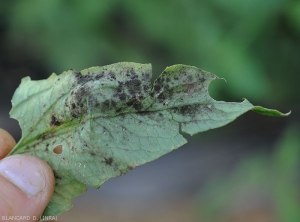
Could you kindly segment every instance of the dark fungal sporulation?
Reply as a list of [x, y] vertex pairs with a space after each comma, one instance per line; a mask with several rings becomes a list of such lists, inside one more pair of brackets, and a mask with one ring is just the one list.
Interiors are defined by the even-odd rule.
[[157, 92], [159, 92], [161, 88], [161, 86], [159, 85], [154, 85], [154, 90]]
[[55, 174], [55, 179], [62, 179], [60, 176], [56, 175]]
[[82, 85], [83, 85], [92, 80], [93, 80], [93, 77], [89, 75], [82, 75], [81, 72], [74, 72], [75, 77], [77, 80], [77, 84]]
[[60, 126], [62, 123], [53, 115], [51, 116], [51, 120], [50, 124], [53, 126]]
[[192, 82], [193, 80], [193, 78], [190, 74], [187, 78], [188, 82]]
[[136, 101], [133, 105], [134, 109], [138, 111], [141, 111], [143, 107], [143, 106], [142, 102], [138, 101]]
[[103, 71], [102, 73], [96, 75], [95, 78], [97, 80], [101, 79], [104, 75]]
[[125, 86], [126, 86], [128, 90], [131, 95], [135, 95], [137, 93], [141, 91], [141, 81], [137, 79], [131, 79], [133, 80], [129, 80], [125, 82]]
[[118, 103], [113, 100], [111, 100], [110, 103], [110, 107], [114, 109], [117, 105], [117, 104]]
[[122, 101], [126, 100], [126, 94], [124, 93], [120, 93], [119, 95], [119, 99]]
[[149, 96], [151, 88], [150, 82], [148, 82], [152, 74], [151, 70], [143, 70], [125, 66], [124, 69], [110, 69], [107, 67], [103, 67], [99, 69], [90, 69], [82, 71], [82, 73], [72, 70], [72, 74], [75, 79], [69, 95], [65, 100], [64, 104], [67, 110], [66, 115], [63, 119], [71, 120], [76, 119], [80, 121], [85, 121], [86, 118], [96, 116], [113, 116], [125, 112], [138, 112], [144, 110], [151, 105], [151, 100]]
[[106, 164], [110, 166], [112, 165], [113, 161], [114, 160], [110, 157], [111, 158], [104, 158]]
[[145, 82], [146, 81], [149, 81], [151, 77], [152, 73], [146, 73], [144, 77]]
[[47, 143], [46, 146], [45, 151], [48, 152], [49, 150], [49, 143]]
[[192, 105], [188, 105], [182, 106], [175, 108], [173, 108], [174, 113], [177, 113], [185, 116], [189, 116], [194, 117], [197, 112], [194, 111], [197, 110], [199, 108], [199, 104], [194, 104]]
[[115, 73], [111, 72], [110, 71], [109, 76], [110, 78], [116, 80], [116, 78]]
[[135, 167], [132, 166], [124, 166], [126, 167], [121, 167], [123, 168], [119, 167], [119, 171], [121, 175], [125, 174], [130, 171]]
[[148, 91], [150, 87], [148, 86], [150, 85], [144, 85], [143, 87], [144, 91]]
[[142, 102], [136, 99], [133, 99], [129, 100], [126, 104], [128, 107], [132, 107], [136, 110], [138, 111], [142, 110], [143, 106]]
[[106, 107], [104, 108], [109, 109], [110, 103], [110, 101], [109, 100], [105, 100], [103, 103], [103, 107]]

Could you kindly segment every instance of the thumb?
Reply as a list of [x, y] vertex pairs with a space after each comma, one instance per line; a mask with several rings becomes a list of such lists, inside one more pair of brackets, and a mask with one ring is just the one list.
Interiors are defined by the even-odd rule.
[[5, 158], [0, 161], [0, 216], [2, 217], [13, 216], [30, 218], [30, 221], [36, 221], [40, 217], [50, 200], [54, 190], [54, 175], [49, 165], [39, 158], [28, 155], [14, 155]]

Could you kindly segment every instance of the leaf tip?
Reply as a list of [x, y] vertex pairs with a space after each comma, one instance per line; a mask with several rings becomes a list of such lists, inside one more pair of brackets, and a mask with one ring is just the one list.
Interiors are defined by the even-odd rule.
[[31, 79], [28, 75], [27, 77], [22, 78], [21, 83], [23, 84], [29, 81], [31, 81]]
[[57, 76], [57, 74], [56, 73], [52, 73], [48, 78], [49, 79], [56, 78]]
[[260, 106], [254, 106], [252, 109], [252, 111], [256, 112], [263, 115], [272, 116], [285, 117], [290, 115], [291, 113], [291, 109], [289, 112], [285, 113], [283, 113], [277, 110], [272, 109], [268, 109]]
[[217, 76], [216, 77], [217, 79], [224, 80], [227, 84], [227, 80], [225, 78], [221, 78]]

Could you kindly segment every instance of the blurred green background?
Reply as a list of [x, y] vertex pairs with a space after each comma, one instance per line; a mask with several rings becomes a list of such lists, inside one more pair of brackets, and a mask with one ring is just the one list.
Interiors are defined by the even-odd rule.
[[[60, 221], [79, 221], [88, 216], [90, 221], [131, 221], [248, 221], [240, 215], [248, 215], [249, 221], [300, 221], [299, 211], [300, 185], [298, 150], [300, 149], [299, 136], [300, 106], [299, 102], [300, 64], [300, 0], [254, 0], [234, 1], [212, 0], [208, 1], [186, 0], [159, 0], [145, 1], [94, 0], [10, 1], [0, 1], [0, 127], [7, 129], [18, 140], [21, 135], [17, 122], [9, 118], [10, 100], [22, 77], [29, 76], [33, 79], [47, 78], [53, 71], [58, 74], [70, 68], [79, 70], [94, 66], [100, 66], [122, 61], [129, 61], [143, 63], [152, 63], [155, 78], [168, 66], [179, 63], [196, 66], [226, 79], [227, 83], [220, 81], [213, 82], [209, 90], [214, 99], [229, 101], [241, 101], [244, 97], [254, 104], [277, 109], [283, 112], [293, 111], [289, 118], [272, 118], [249, 113], [224, 128], [200, 134], [192, 138], [185, 136], [190, 140], [190, 144], [166, 157], [138, 169], [124, 177], [103, 185], [104, 189], [91, 194], [86, 194], [86, 198], [76, 200], [74, 209], [60, 216]], [[142, 200], [134, 201], [137, 194], [148, 193]], [[120, 190], [125, 187], [118, 197], [109, 187]], [[284, 168], [294, 156], [296, 158], [289, 168]], [[174, 189], [166, 196], [161, 193], [171, 190], [170, 185]], [[147, 190], [137, 190], [143, 186], [151, 187]], [[259, 198], [252, 198], [257, 191]], [[287, 150], [285, 146], [294, 147]], [[149, 181], [143, 184], [141, 180]], [[132, 192], [128, 187], [134, 187]], [[111, 195], [105, 196], [105, 191]], [[153, 205], [146, 205], [152, 201]]]

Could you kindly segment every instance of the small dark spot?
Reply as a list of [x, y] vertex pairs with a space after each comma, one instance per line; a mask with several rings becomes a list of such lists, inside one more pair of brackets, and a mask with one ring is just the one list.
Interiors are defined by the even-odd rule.
[[119, 93], [119, 99], [122, 101], [126, 100], [126, 94], [125, 93], [121, 93], [120, 95]]
[[55, 174], [55, 179], [62, 179], [60, 176], [56, 175]]
[[77, 80], [77, 84], [82, 85], [83, 85], [92, 80], [92, 76], [88, 75], [82, 75], [81, 72], [76, 72], [74, 73]]
[[134, 109], [138, 111], [142, 110], [143, 107], [142, 102], [138, 101], [136, 101], [133, 105]]
[[79, 118], [77, 117], [79, 116], [74, 113], [71, 114], [73, 118]]
[[91, 156], [95, 156], [97, 154], [95, 152], [91, 151], [90, 154]]
[[170, 82], [170, 78], [168, 76], [166, 79], [167, 82]]
[[116, 112], [117, 113], [121, 112], [123, 109], [122, 107], [121, 107], [117, 109]]
[[119, 85], [116, 90], [117, 90], [118, 94], [119, 93], [123, 91], [123, 87], [120, 85]]
[[110, 104], [110, 102], [111, 101], [107, 100], [103, 102], [103, 105], [105, 108], [109, 108]]
[[112, 78], [112, 79], [116, 80], [115, 74], [112, 72], [109, 73], [110, 78]]
[[175, 108], [173, 110], [178, 113], [185, 116], [194, 116], [196, 112], [194, 111], [198, 109], [198, 104], [193, 104], [195, 105], [188, 105]]
[[60, 78], [58, 78], [57, 81], [60, 81]]
[[113, 160], [110, 156], [110, 158], [104, 158], [106, 164], [111, 166], [113, 162]]
[[53, 114], [51, 117], [51, 125], [54, 126], [60, 126], [61, 124], [61, 123]]
[[139, 93], [136, 97], [138, 98], [136, 99], [143, 100], [144, 99], [144, 95], [140, 94]]
[[95, 108], [99, 108], [100, 104], [101, 103], [96, 102], [94, 105]]
[[75, 103], [72, 103], [72, 109], [75, 109], [76, 107]]
[[166, 93], [162, 93], [157, 97], [159, 101], [160, 102], [164, 102], [165, 99], [167, 99]]
[[188, 82], [192, 82], [193, 78], [190, 74], [187, 78]]
[[111, 107], [111, 108], [115, 108], [117, 105], [117, 103], [113, 100], [111, 100], [111, 105], [110, 103]]
[[129, 107], [134, 105], [135, 101], [136, 100], [131, 100], [127, 102], [126, 105], [129, 106]]
[[164, 90], [168, 90], [169, 89], [169, 85], [165, 85], [164, 88]]
[[101, 79], [104, 75], [103, 73], [96, 75], [95, 78], [97, 80]]
[[45, 151], [48, 152], [49, 150], [49, 143], [47, 143], [46, 146]]
[[151, 73], [147, 73], [145, 76], [145, 80], [149, 80], [150, 79]]
[[160, 85], [155, 85], [154, 88], [155, 91], [158, 92], [160, 91], [161, 87]]

